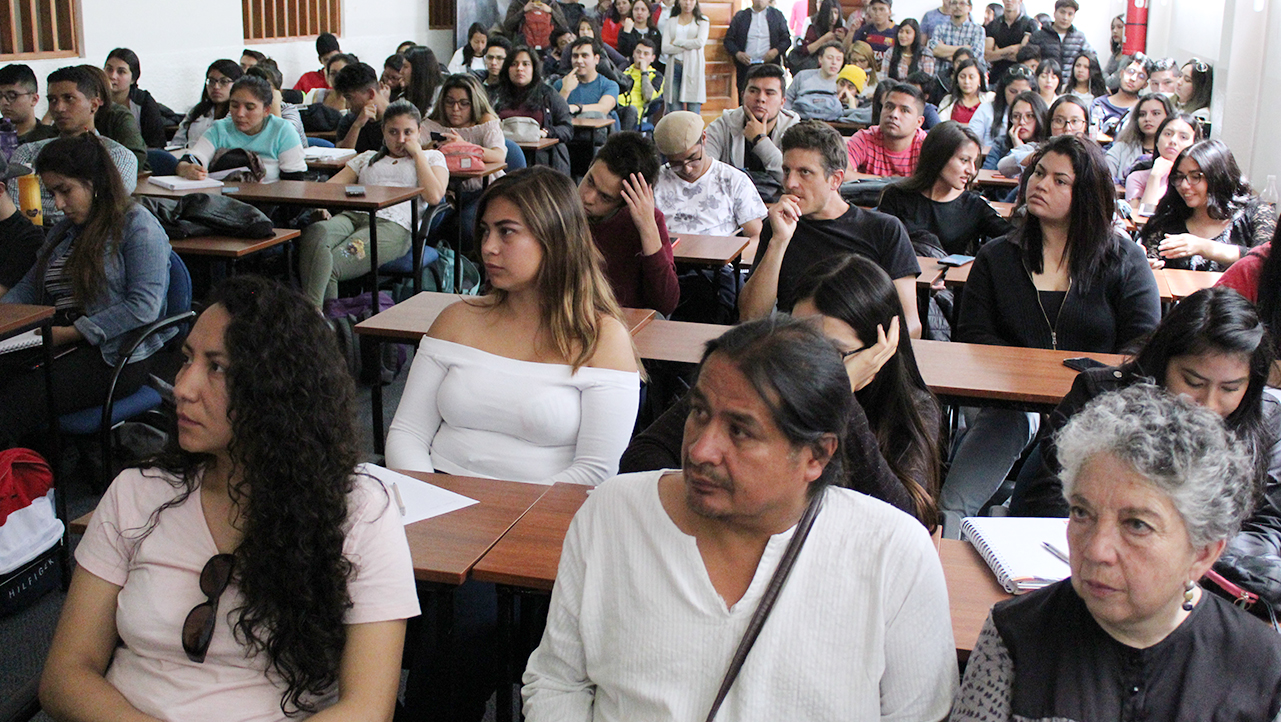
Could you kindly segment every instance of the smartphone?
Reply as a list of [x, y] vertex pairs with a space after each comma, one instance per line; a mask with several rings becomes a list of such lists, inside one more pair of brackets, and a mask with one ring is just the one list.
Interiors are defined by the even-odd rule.
[[1087, 357], [1074, 357], [1063, 360], [1063, 365], [1071, 369], [1081, 372], [1094, 368], [1102, 368], [1108, 365], [1095, 359]]
[[951, 255], [938, 259], [938, 263], [945, 266], [956, 267], [966, 265], [974, 260], [974, 256], [959, 254], [951, 254]]
[[440, 142], [444, 141], [448, 138], [445, 134], [435, 131], [431, 131], [429, 135], [432, 141]]
[[348, 196], [364, 196], [366, 193], [365, 187], [360, 185], [350, 185], [345, 187], [345, 194]]

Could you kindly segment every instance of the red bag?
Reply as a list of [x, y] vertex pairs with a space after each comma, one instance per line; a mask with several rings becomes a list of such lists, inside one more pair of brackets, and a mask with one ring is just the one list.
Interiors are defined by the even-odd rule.
[[537, 50], [542, 50], [550, 45], [550, 39], [553, 28], [553, 21], [550, 14], [541, 10], [530, 10], [525, 13], [523, 32], [526, 44]]
[[449, 142], [437, 148], [445, 157], [447, 168], [451, 174], [463, 172], [477, 171], [484, 167], [484, 148], [475, 144], [460, 140]]
[[15, 448], [0, 452], [0, 615], [11, 613], [30, 605], [62, 582], [57, 559], [65, 528], [54, 512], [50, 491], [53, 485], [53, 474], [45, 459], [30, 449]]

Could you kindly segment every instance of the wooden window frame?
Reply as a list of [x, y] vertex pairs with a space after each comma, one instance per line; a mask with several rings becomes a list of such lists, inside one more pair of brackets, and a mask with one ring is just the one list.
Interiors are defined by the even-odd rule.
[[457, 0], [428, 0], [429, 24], [429, 29], [454, 29], [457, 21]]
[[[0, 32], [0, 61], [14, 61], [74, 57], [80, 57], [80, 49], [83, 44], [83, 34], [80, 21], [82, 14], [80, 0], [0, 0], [0, 15], [5, 21]], [[19, 21], [19, 10], [25, 10], [22, 15], [24, 22]], [[29, 18], [38, 18], [35, 23], [30, 22]]]
[[241, 0], [243, 37], [245, 44], [257, 44], [279, 42], [291, 42], [315, 37], [326, 32], [338, 36], [342, 35], [343, 0]]

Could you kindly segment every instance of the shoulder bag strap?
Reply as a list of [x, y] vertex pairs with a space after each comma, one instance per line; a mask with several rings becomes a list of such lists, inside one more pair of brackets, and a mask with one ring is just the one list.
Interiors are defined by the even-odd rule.
[[821, 507], [825, 489], [812, 498], [797, 525], [797, 527], [745, 631], [723, 680], [713, 704], [705, 721], [712, 722], [727, 695], [762, 629], [793, 567], [796, 559], [811, 529]]

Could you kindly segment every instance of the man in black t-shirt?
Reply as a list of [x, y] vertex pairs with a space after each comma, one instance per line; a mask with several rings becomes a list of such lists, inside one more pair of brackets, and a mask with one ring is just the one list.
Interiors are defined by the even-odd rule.
[[2, 164], [0, 168], [0, 298], [19, 282], [34, 263], [38, 252], [44, 241], [43, 231], [32, 224], [15, 206], [7, 190], [7, 183], [17, 183], [17, 177], [31, 173], [31, 169], [19, 164]]
[[1038, 31], [1039, 27], [1035, 20], [1023, 13], [1022, 0], [1003, 0], [1004, 13], [985, 26], [986, 38], [985, 57], [990, 64], [990, 84], [995, 85], [1003, 76], [1008, 67], [1014, 64], [1018, 51], [1029, 42], [1032, 35]]
[[335, 91], [344, 97], [348, 110], [340, 119], [337, 128], [337, 148], [354, 148], [359, 153], [379, 150], [383, 144], [381, 125], [383, 115], [390, 101], [390, 89], [380, 84], [376, 71], [366, 63], [360, 62], [347, 65], [339, 71], [334, 81]]
[[812, 275], [811, 270], [829, 267], [846, 254], [857, 253], [878, 263], [894, 282], [912, 338], [920, 338], [921, 324], [917, 309], [915, 280], [921, 271], [906, 231], [898, 219], [873, 211], [863, 210], [844, 201], [838, 192], [848, 166], [848, 156], [840, 135], [826, 123], [811, 120], [798, 122], [782, 138], [784, 195], [769, 211], [769, 222], [763, 228], [752, 271], [737, 300], [742, 321], [766, 317], [774, 308], [787, 313], [806, 290], [803, 285]]

